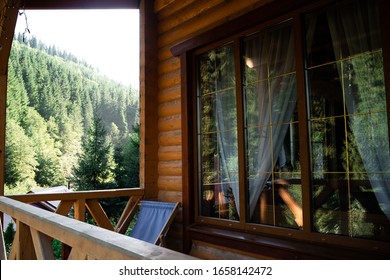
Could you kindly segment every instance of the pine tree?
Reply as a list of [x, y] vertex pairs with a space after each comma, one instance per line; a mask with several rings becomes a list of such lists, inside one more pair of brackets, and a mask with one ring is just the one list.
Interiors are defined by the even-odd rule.
[[133, 127], [133, 131], [128, 138], [123, 148], [121, 145], [116, 148], [115, 158], [117, 165], [115, 171], [116, 180], [119, 188], [139, 187], [139, 175], [140, 143], [140, 135], [139, 137], [140, 127], [138, 123], [137, 125]]
[[82, 154], [80, 155], [77, 167], [73, 169], [73, 178], [76, 184], [78, 190], [93, 190], [106, 188], [107, 184], [113, 181], [113, 173], [114, 163], [112, 153], [112, 145], [106, 141], [106, 131], [103, 125], [102, 120], [100, 117], [95, 116], [93, 120], [92, 125], [88, 130], [82, 145]]

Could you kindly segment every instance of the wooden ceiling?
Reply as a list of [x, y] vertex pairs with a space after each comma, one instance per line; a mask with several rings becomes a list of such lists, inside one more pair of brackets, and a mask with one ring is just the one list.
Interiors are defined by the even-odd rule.
[[52, 0], [21, 0], [21, 7], [27, 9], [138, 9], [140, 0], [64, 0], [60, 1]]

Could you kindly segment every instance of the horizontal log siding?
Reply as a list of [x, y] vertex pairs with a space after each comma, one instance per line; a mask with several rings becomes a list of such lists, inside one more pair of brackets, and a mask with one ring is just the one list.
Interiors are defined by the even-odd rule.
[[[250, 0], [242, 1], [238, 0], [234, 1], [208, 0], [200, 0], [195, 2], [174, 14], [166, 18], [159, 17], [158, 32], [159, 32], [158, 45], [160, 47], [164, 47], [169, 45], [173, 45], [218, 26], [232, 19], [248, 12], [271, 1], [272, 0]], [[171, 3], [173, 5], [180, 0]]]

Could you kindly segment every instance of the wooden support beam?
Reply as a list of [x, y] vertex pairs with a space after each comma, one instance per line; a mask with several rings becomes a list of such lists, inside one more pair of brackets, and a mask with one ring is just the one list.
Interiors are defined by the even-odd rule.
[[85, 220], [85, 215], [86, 205], [85, 207], [86, 200], [84, 199], [78, 199], [74, 204], [74, 218], [77, 220], [84, 222]]
[[54, 260], [54, 256], [53, 251], [51, 245], [51, 243], [53, 239], [46, 235], [40, 232], [33, 228], [30, 228], [30, 230], [36, 255], [38, 260]]
[[140, 139], [140, 186], [145, 189], [145, 197], [149, 199], [153, 199], [157, 198], [158, 192], [158, 188], [157, 184], [158, 178], [158, 172], [157, 168], [158, 164], [158, 103], [158, 72], [157, 68], [158, 62], [157, 49], [157, 17], [154, 11], [154, 6], [153, 1], [141, 0], [140, 3], [140, 93]]
[[9, 0], [0, 4], [1, 6], [0, 27], [1, 31], [0, 36], [0, 43], [1, 47], [0, 54], [0, 75], [6, 75], [8, 72], [8, 64], [14, 33], [16, 23], [19, 9], [19, 1]]
[[86, 200], [86, 204], [87, 208], [91, 214], [98, 226], [109, 230], [114, 231], [114, 229], [106, 214], [104, 210], [98, 201], [99, 200], [93, 199], [88, 199], [90, 200]]
[[28, 1], [24, 1], [25, 8], [28, 9], [137, 9], [139, 4], [139, 0], [87, 0], [80, 1], [80, 0], [65, 0], [60, 1], [46, 0], [30, 0]]
[[74, 201], [61, 201], [57, 208], [55, 212], [60, 215], [67, 216], [74, 203]]
[[[6, 117], [6, 104], [7, 86], [8, 64], [14, 33], [14, 31], [17, 19], [19, 7], [19, 1], [8, 0], [1, 6], [0, 27], [0, 196], [4, 195], [4, 180], [5, 158], [5, 139]], [[4, 7], [5, 4], [8, 8]]]
[[4, 181], [5, 163], [5, 140], [6, 132], [5, 134], [6, 126], [6, 103], [7, 81], [7, 76], [5, 75], [0, 75], [0, 196], [4, 196], [4, 187], [5, 179]]
[[87, 260], [87, 255], [83, 252], [80, 250], [76, 248], [72, 248], [72, 249], [67, 260]]

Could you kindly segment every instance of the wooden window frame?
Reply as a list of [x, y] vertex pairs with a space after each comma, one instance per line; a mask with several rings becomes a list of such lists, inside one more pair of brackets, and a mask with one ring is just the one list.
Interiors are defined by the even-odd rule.
[[[372, 240], [356, 239], [345, 236], [318, 233], [313, 231], [311, 215], [312, 201], [310, 186], [311, 179], [309, 172], [302, 172], [302, 201], [304, 228], [299, 230], [246, 223], [245, 215], [240, 222], [221, 220], [199, 216], [198, 206], [197, 177], [197, 141], [194, 132], [197, 126], [196, 111], [196, 63], [195, 58], [197, 54], [229, 42], [239, 43], [239, 38], [256, 30], [260, 30], [285, 20], [292, 19], [294, 32], [302, 37], [302, 29], [300, 15], [305, 12], [332, 4], [337, 0], [319, 0], [315, 1], [299, 0], [295, 1], [281, 0], [268, 4], [212, 30], [206, 32], [174, 46], [171, 50], [174, 55], [180, 57], [181, 64], [182, 110], [183, 209], [184, 219], [184, 250], [188, 252], [191, 248], [191, 240], [198, 240], [249, 252], [280, 258], [388, 258], [390, 254], [390, 243]], [[296, 60], [296, 69], [299, 121], [299, 127], [301, 134], [308, 135], [307, 107], [304, 60], [304, 49], [302, 43], [296, 40], [295, 50]], [[388, 122], [390, 125], [390, 40], [382, 31], [382, 46], [383, 54]], [[302, 170], [310, 170], [309, 138], [300, 138], [300, 146]], [[390, 11], [390, 2], [385, 0], [379, 0], [381, 20], [381, 26], [390, 26], [390, 20], [387, 15]], [[242, 92], [241, 85], [237, 83], [237, 102], [242, 102]], [[236, 65], [236, 75], [241, 75], [240, 65]], [[243, 153], [239, 152], [239, 163], [244, 162]], [[245, 182], [245, 172], [240, 172], [240, 180]], [[243, 143], [239, 143], [239, 149], [243, 150]], [[244, 197], [240, 193], [240, 200], [246, 201]], [[240, 56], [240, 52], [236, 51], [234, 56]], [[240, 213], [246, 213], [241, 209]], [[236, 44], [235, 50], [239, 49]]]

